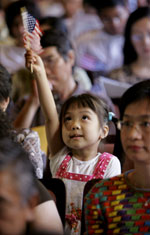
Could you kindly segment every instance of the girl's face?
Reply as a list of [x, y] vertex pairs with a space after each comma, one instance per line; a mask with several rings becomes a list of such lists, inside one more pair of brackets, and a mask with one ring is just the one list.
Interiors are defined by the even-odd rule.
[[137, 54], [137, 55], [143, 59], [150, 59], [150, 18], [146, 17], [144, 17], [136, 22], [132, 27], [131, 32], [131, 39], [133, 46], [134, 47]]
[[78, 107], [77, 104], [74, 104], [69, 107], [63, 119], [62, 130], [62, 137], [64, 142], [69, 148], [82, 150], [86, 148], [93, 148], [98, 147], [100, 140], [106, 136], [108, 132], [108, 126], [104, 124], [103, 129], [102, 128], [99, 121], [97, 114], [89, 108], [87, 107]]
[[150, 108], [149, 110], [150, 104], [150, 100], [148, 99], [144, 99], [140, 101], [139, 101], [129, 104], [125, 110], [123, 118], [123, 122], [124, 124], [121, 129], [121, 140], [123, 148], [124, 151], [126, 156], [135, 163], [139, 163], [150, 164]]

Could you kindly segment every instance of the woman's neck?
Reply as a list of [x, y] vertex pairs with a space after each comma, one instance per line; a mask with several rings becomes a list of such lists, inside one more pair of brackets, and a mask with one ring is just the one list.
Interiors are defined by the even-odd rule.
[[141, 58], [139, 57], [136, 61], [137, 65], [146, 66], [150, 66], [150, 58], [148, 59]]
[[142, 167], [144, 166], [136, 166], [135, 164], [135, 170], [129, 174], [128, 178], [130, 182], [134, 187], [139, 188], [146, 189], [150, 189], [150, 165], [146, 166]]
[[150, 77], [150, 60], [144, 60], [139, 58], [139, 59], [135, 61], [135, 62], [131, 64], [131, 68], [134, 74], [139, 77], [148, 78]]

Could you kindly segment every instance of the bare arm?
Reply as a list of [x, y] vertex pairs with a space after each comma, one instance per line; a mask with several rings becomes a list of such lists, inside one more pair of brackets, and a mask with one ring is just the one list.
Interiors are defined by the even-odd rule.
[[41, 204], [40, 204], [34, 208], [35, 216], [34, 223], [33, 221], [33, 226], [37, 229], [41, 229], [52, 232], [60, 234], [60, 235], [63, 234], [63, 226], [59, 215], [54, 201], [52, 200], [50, 200], [45, 202]]
[[30, 69], [32, 63], [33, 70], [36, 80], [38, 91], [40, 103], [44, 114], [45, 120], [47, 139], [49, 148], [51, 155], [52, 156], [58, 152], [63, 146], [63, 144], [60, 137], [59, 122], [58, 114], [56, 108], [55, 102], [52, 93], [50, 89], [45, 70], [44, 65], [40, 57], [32, 52], [33, 51], [28, 51], [26, 54], [26, 67]]

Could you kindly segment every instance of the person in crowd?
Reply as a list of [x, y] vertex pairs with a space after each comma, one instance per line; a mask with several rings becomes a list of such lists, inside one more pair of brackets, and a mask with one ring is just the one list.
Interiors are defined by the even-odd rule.
[[[80, 40], [81, 40], [85, 33], [87, 34], [88, 31], [89, 35], [91, 33], [95, 30], [99, 30], [102, 28], [102, 24], [99, 17], [98, 18], [97, 13], [95, 7], [95, 0], [94, 2], [91, 0], [83, 0], [82, 3], [82, 8], [74, 14], [70, 20], [70, 26], [68, 29], [69, 37], [74, 47], [78, 44]], [[67, 23], [66, 26], [67, 28]], [[65, 22], [66, 24], [66, 21]]]
[[[25, 129], [15, 130], [11, 118], [11, 113], [7, 107], [11, 98], [11, 80], [10, 75], [6, 69], [0, 64], [0, 140], [6, 137], [10, 138], [14, 141], [21, 144], [24, 150], [28, 152], [28, 157], [33, 165], [36, 177], [40, 179], [42, 178], [45, 165], [45, 159], [46, 157], [41, 150], [40, 145], [40, 140], [38, 134], [34, 131], [30, 129]], [[56, 232], [62, 232], [62, 224], [60, 220], [56, 206], [50, 195], [44, 187], [40, 185], [39, 186], [41, 198], [39, 204], [35, 209], [36, 213], [36, 217], [35, 222], [36, 226], [46, 228], [49, 232], [52, 229], [56, 230]], [[48, 223], [51, 219], [52, 223]], [[46, 218], [44, 217], [46, 213]]]
[[150, 5], [150, 1], [148, 0], [137, 0], [138, 7], [141, 7]]
[[[21, 129], [16, 131], [17, 139], [24, 147], [30, 154], [30, 159], [32, 162], [34, 166], [36, 174], [38, 178], [42, 178], [43, 174], [44, 165], [45, 161], [44, 161], [46, 156], [45, 155], [41, 150], [40, 145], [40, 140], [38, 134], [34, 131], [30, 129]], [[5, 67], [0, 64], [0, 110], [7, 113], [9, 116], [10, 121], [12, 121], [12, 110], [14, 109], [14, 105], [11, 99], [11, 97], [12, 83], [10, 74], [8, 72]]]
[[69, 27], [69, 23], [70, 21], [73, 17], [78, 12], [82, 9], [82, 0], [62, 0], [62, 2], [65, 12], [63, 16], [63, 17], [66, 21], [66, 23]]
[[118, 154], [133, 163], [133, 166], [128, 167], [129, 170], [122, 174], [121, 175], [104, 180], [98, 181], [85, 196], [84, 202], [85, 234], [138, 234], [149, 233], [150, 231], [149, 217], [150, 199], [150, 146], [149, 142], [150, 134], [150, 112], [149, 108], [150, 102], [150, 79], [135, 84], [125, 92], [121, 99], [120, 106], [120, 119], [117, 124], [119, 130], [120, 142], [118, 137], [115, 143], [121, 151], [118, 151]]
[[97, 13], [101, 20], [103, 24], [103, 29], [98, 31], [93, 32], [93, 34], [89, 34], [89, 38], [85, 33], [85, 40], [84, 36], [76, 47], [77, 65], [87, 70], [92, 72], [93, 78], [99, 74], [104, 74], [109, 71], [113, 69], [121, 66], [123, 62], [123, 57], [122, 50], [124, 39], [123, 32], [124, 34], [124, 28], [129, 15], [129, 11], [127, 5], [127, 1], [121, 0], [106, 0], [104, 1], [95, 1], [95, 8], [97, 11]]
[[[0, 212], [0, 234], [14, 235], [27, 234], [64, 234], [59, 232], [59, 230], [53, 230], [53, 225], [51, 230], [44, 229], [39, 223], [37, 227], [33, 225], [39, 220], [38, 215], [41, 216], [36, 211], [38, 207], [40, 196], [38, 183], [35, 176], [34, 172], [33, 167], [28, 157], [28, 154], [24, 150], [19, 143], [12, 141], [12, 139], [5, 136], [5, 137], [0, 139]], [[54, 214], [55, 210], [51, 206], [51, 211], [52, 209]]]
[[34, 1], [38, 6], [40, 9], [42, 16], [45, 17], [49, 16], [60, 17], [63, 15], [65, 10], [64, 9], [62, 2], [62, 0], [34, 0]]
[[10, 112], [12, 106], [13, 108], [13, 103], [11, 101], [11, 93], [12, 83], [10, 74], [8, 72], [5, 67], [0, 64], [0, 109], [7, 112], [10, 116], [11, 115]]
[[14, 40], [15, 40], [14, 45], [1, 45], [0, 48], [0, 63], [7, 69], [9, 73], [14, 74], [18, 69], [25, 68], [25, 63], [24, 56], [25, 52], [24, 45], [23, 37], [24, 29], [21, 14], [21, 8], [25, 6], [29, 13], [37, 19], [39, 19], [41, 15], [40, 16], [40, 11], [36, 4], [34, 2], [23, 0], [20, 1], [17, 1], [11, 2], [8, 5], [5, 10], [5, 18], [9, 33]]
[[[82, 208], [82, 201], [83, 189], [85, 182], [93, 178], [106, 178], [115, 175], [120, 174], [120, 163], [118, 158], [108, 153], [103, 153], [98, 152], [99, 142], [108, 135], [109, 128], [108, 125], [108, 118], [109, 116], [107, 106], [104, 101], [94, 95], [88, 94], [75, 95], [67, 99], [62, 107], [60, 115], [60, 122], [59, 122], [57, 109], [55, 103], [49, 84], [44, 65], [40, 57], [31, 51], [27, 51], [26, 56], [26, 66], [30, 69], [32, 63], [39, 94], [40, 102], [44, 113], [48, 145], [50, 152], [50, 166], [52, 177], [62, 178], [66, 186], [66, 231], [70, 231], [71, 234], [79, 234], [80, 230], [80, 224]], [[60, 66], [63, 62], [59, 56], [59, 59], [55, 59]], [[56, 48], [52, 47], [49, 51], [54, 52]], [[52, 85], [57, 83], [56, 78], [54, 78]], [[44, 54], [45, 59], [49, 58]]]
[[[57, 31], [53, 30], [48, 30], [44, 32], [44, 33], [41, 39], [41, 45], [43, 49], [41, 56], [45, 66], [46, 72], [49, 82], [49, 86], [52, 90], [54, 95], [57, 108], [59, 114], [62, 105], [66, 99], [73, 95], [81, 94], [86, 91], [90, 91], [98, 95], [104, 99], [107, 103], [110, 109], [114, 111], [114, 107], [111, 101], [107, 95], [103, 90], [99, 88], [97, 90], [92, 89], [91, 81], [87, 76], [83, 78], [82, 76], [74, 77], [75, 55], [69, 40], [67, 36], [62, 32]], [[32, 93], [26, 101], [27, 102], [22, 102], [16, 106], [14, 111], [18, 115], [14, 115], [14, 123], [15, 127], [26, 127], [42, 125], [45, 123], [43, 115], [40, 106], [36, 85], [33, 79], [33, 88], [34, 88]]]
[[[132, 89], [132, 87], [127, 91], [123, 97], [120, 102], [120, 109], [119, 107], [120, 113], [120, 118], [122, 121], [124, 113], [124, 112], [126, 108], [129, 104], [137, 101], [138, 102], [142, 100], [143, 99], [149, 98], [150, 80], [148, 79], [135, 84]], [[117, 154], [122, 164], [122, 170], [124, 171], [132, 169], [134, 167], [133, 165], [133, 161], [130, 160], [130, 158], [128, 158], [126, 152], [124, 152], [123, 145], [120, 134], [121, 134], [121, 126], [119, 122], [118, 129], [116, 135], [116, 139], [114, 149], [114, 154]], [[147, 122], [140, 123], [144, 125], [142, 126], [148, 126], [149, 123]], [[127, 124], [127, 125], [131, 123], [129, 122], [125, 123]], [[134, 93], [133, 94], [130, 92], [134, 91]], [[129, 98], [128, 96], [129, 94]], [[144, 139], [143, 141], [145, 141]], [[138, 136], [137, 137], [138, 139]]]
[[[40, 26], [43, 31], [51, 29], [49, 30], [52, 30], [62, 32], [66, 35], [66, 40], [70, 40], [70, 50], [74, 51], [74, 50], [67, 27], [65, 23], [63, 18], [53, 17], [48, 16], [50, 17], [41, 18], [39, 22], [40, 24]], [[87, 74], [86, 71], [76, 65], [76, 61], [73, 67], [73, 73], [74, 79], [78, 81], [84, 89], [88, 89], [87, 90], [91, 88], [91, 84], [90, 79]], [[75, 26], [72, 27], [75, 29]]]
[[125, 39], [123, 51], [124, 55], [124, 65], [121, 67], [117, 69], [111, 71], [108, 75], [111, 79], [117, 80], [126, 83], [133, 84], [141, 81], [145, 79], [149, 79], [150, 75], [150, 24], [149, 20], [150, 16], [150, 7], [140, 7], [135, 10], [135, 11], [131, 13], [127, 22], [125, 30]]

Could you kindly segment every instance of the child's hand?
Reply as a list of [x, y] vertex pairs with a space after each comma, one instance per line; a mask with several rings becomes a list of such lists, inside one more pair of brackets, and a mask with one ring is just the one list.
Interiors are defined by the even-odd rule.
[[31, 50], [27, 50], [25, 56], [26, 62], [26, 66], [30, 71], [33, 70], [33, 71], [37, 76], [39, 75], [43, 75], [43, 72], [45, 75], [45, 70], [43, 62], [41, 58]]

